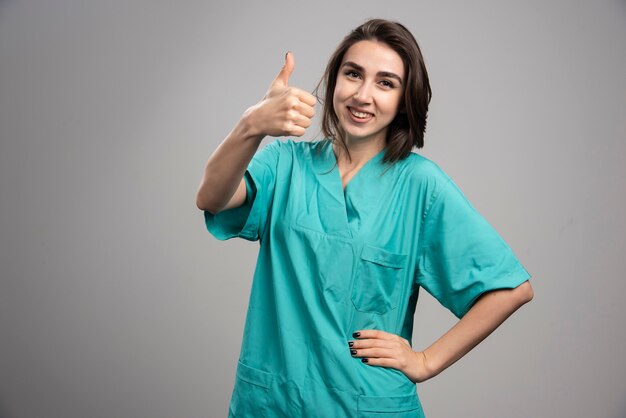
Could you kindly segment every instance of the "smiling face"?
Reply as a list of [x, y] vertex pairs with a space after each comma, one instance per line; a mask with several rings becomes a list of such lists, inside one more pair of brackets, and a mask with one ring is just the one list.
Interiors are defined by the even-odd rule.
[[394, 119], [398, 111], [404, 88], [404, 66], [401, 57], [385, 43], [375, 41], [365, 40], [354, 43], [346, 52], [338, 71], [336, 84], [333, 96], [333, 107], [348, 143], [372, 140], [384, 144], [388, 126]]

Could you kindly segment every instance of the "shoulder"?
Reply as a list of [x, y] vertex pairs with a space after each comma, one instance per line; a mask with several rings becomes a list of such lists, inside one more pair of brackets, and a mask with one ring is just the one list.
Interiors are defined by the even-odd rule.
[[276, 170], [290, 170], [297, 166], [307, 164], [314, 159], [318, 160], [314, 157], [321, 155], [316, 151], [322, 151], [323, 140], [313, 141], [307, 141], [305, 140], [297, 141], [291, 138], [280, 137], [280, 138], [273, 137], [264, 144], [260, 146], [253, 158], [255, 164], [261, 163]]
[[265, 145], [260, 145], [253, 158], [253, 161], [265, 162], [271, 165], [276, 165], [277, 161], [289, 159], [293, 153], [295, 141], [291, 140], [285, 140], [274, 137], [268, 141], [264, 141]]
[[310, 140], [301, 140], [297, 141], [290, 138], [276, 139], [266, 145], [268, 147], [272, 147], [277, 154], [279, 154], [282, 159], [296, 161], [307, 161], [313, 158], [318, 157], [322, 154], [328, 142], [326, 139]]
[[328, 142], [326, 139], [310, 140], [312, 141], [307, 140], [295, 141], [292, 139], [287, 139], [284, 144], [289, 147], [295, 153], [302, 155], [306, 155], [311, 154], [318, 151], [321, 151]]
[[300, 141], [296, 141], [290, 138], [285, 139], [283, 138], [273, 138], [272, 140], [267, 142], [263, 148], [267, 148], [271, 151], [283, 153], [291, 153], [299, 155], [307, 154], [323, 145], [323, 140], [309, 141], [304, 140]]
[[437, 163], [422, 155], [411, 152], [410, 155], [403, 160], [404, 169], [411, 180], [411, 183], [420, 187], [425, 187], [435, 193], [437, 193], [444, 188], [452, 179]]
[[411, 152], [408, 157], [403, 160], [410, 170], [413, 175], [424, 177], [450, 178], [447, 174], [436, 162], [420, 154]]

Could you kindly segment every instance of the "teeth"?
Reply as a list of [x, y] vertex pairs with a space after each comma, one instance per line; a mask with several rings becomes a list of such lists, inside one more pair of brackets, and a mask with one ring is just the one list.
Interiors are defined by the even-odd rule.
[[356, 116], [360, 118], [364, 118], [371, 117], [372, 115], [372, 114], [360, 112], [356, 111], [352, 109], [350, 109], [351, 113]]

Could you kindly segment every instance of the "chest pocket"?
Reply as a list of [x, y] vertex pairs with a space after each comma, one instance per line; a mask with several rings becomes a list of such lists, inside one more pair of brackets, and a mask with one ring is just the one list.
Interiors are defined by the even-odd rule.
[[368, 244], [364, 244], [355, 272], [351, 299], [357, 311], [380, 314], [384, 314], [390, 310], [396, 308], [400, 291], [400, 284], [406, 268], [407, 254], [394, 253]]

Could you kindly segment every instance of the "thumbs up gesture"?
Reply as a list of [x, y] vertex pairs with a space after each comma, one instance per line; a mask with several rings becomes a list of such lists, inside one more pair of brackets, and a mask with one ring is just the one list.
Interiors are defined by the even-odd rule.
[[302, 136], [310, 125], [313, 116], [316, 99], [312, 94], [298, 88], [289, 86], [289, 80], [295, 65], [295, 59], [289, 51], [285, 58], [285, 63], [277, 76], [272, 82], [267, 92], [261, 101], [246, 111], [251, 129], [264, 136]]

